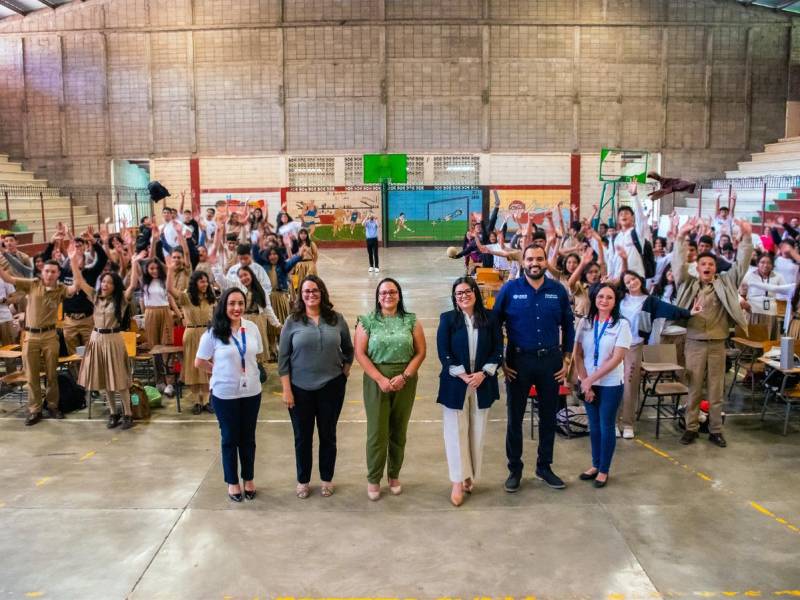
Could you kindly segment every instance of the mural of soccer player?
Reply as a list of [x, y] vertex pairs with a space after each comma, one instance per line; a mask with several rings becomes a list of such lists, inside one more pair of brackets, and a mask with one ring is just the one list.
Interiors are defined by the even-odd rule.
[[413, 233], [413, 231], [406, 224], [406, 220], [405, 213], [401, 212], [395, 220], [395, 228], [394, 235], [397, 235], [401, 229]]

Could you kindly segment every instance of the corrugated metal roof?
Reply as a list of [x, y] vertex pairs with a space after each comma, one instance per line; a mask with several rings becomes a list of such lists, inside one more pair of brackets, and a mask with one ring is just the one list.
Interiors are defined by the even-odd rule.
[[17, 14], [22, 15], [26, 15], [34, 11], [45, 9], [53, 9], [58, 6], [73, 0], [0, 0], [0, 19]]
[[752, 5], [765, 7], [790, 13], [800, 14], [800, 0], [736, 0], [741, 4], [748, 6]]

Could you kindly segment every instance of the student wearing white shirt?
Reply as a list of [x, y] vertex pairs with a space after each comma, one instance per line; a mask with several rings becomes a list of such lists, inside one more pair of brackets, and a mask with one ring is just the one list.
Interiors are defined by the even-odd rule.
[[643, 248], [646, 240], [647, 230], [647, 221], [645, 213], [638, 195], [636, 184], [631, 184], [629, 190], [634, 204], [633, 208], [626, 206], [619, 207], [617, 211], [617, 219], [618, 233], [613, 237], [612, 247], [613, 251], [609, 259], [609, 272], [611, 279], [620, 280], [625, 269], [623, 262], [618, 255], [620, 248], [627, 260], [627, 269], [635, 272], [644, 277], [645, 273], [644, 263], [640, 252], [635, 242], [637, 239], [639, 248]]
[[773, 260], [771, 254], [765, 253], [759, 258], [756, 271], [748, 273], [743, 279], [740, 291], [744, 297], [740, 301], [740, 306], [749, 313], [749, 323], [765, 325], [770, 339], [779, 339], [779, 324], [777, 318], [776, 290], [780, 290], [784, 293], [790, 293], [794, 285], [788, 284], [781, 275], [773, 270]]
[[594, 486], [600, 488], [606, 485], [616, 444], [615, 425], [616, 415], [623, 395], [625, 374], [623, 360], [632, 342], [631, 327], [627, 320], [621, 318], [617, 292], [611, 284], [605, 283], [591, 292], [591, 304], [588, 317], [582, 320], [576, 331], [575, 362], [590, 428], [592, 467], [580, 474], [579, 479], [587, 481], [594, 480]]
[[[263, 350], [263, 342], [258, 326], [244, 318], [246, 303], [245, 295], [236, 287], [225, 291], [215, 309], [211, 328], [201, 338], [195, 360], [195, 366], [211, 374], [210, 382], [211, 400], [221, 430], [221, 448], [224, 478], [228, 486], [228, 497], [235, 502], [242, 502], [243, 498], [240, 477], [244, 485], [244, 497], [250, 500], [255, 499], [254, 466], [256, 445], [255, 433], [262, 392], [257, 357]], [[241, 473], [236, 472], [240, 462]]]
[[162, 211], [162, 215], [164, 220], [163, 224], [159, 226], [159, 233], [163, 236], [162, 245], [162, 252], [165, 259], [170, 254], [172, 250], [181, 246], [180, 238], [179, 236], [187, 233], [191, 234], [193, 230], [174, 218], [173, 210], [165, 207]]
[[241, 266], [248, 266], [257, 279], [267, 296], [272, 292], [272, 286], [268, 275], [262, 266], [254, 262], [252, 256], [252, 246], [249, 244], [240, 244], [237, 248], [237, 256], [238, 262], [229, 268], [226, 275], [229, 279], [238, 280], [237, 274]]
[[[785, 283], [796, 283], [798, 278], [800, 255], [797, 251], [795, 241], [792, 238], [781, 240], [780, 248], [780, 254], [775, 258], [774, 265], [774, 271], [780, 274], [784, 279]], [[776, 298], [787, 302], [791, 300], [793, 290], [788, 293], [776, 293]]]
[[[733, 218], [730, 214], [729, 208], [724, 206], [719, 208], [717, 215], [714, 218], [712, 222], [712, 226], [714, 230], [715, 239], [715, 243], [719, 243], [720, 236], [724, 234], [731, 235], [733, 231]], [[735, 195], [732, 199], [735, 207]], [[720, 195], [718, 193], [717, 198], [719, 199]]]
[[[16, 288], [11, 284], [4, 281], [0, 280], [0, 344], [5, 345], [16, 343], [17, 339], [16, 333], [13, 326], [13, 316], [10, 309], [10, 298], [16, 293]], [[5, 359], [6, 375], [15, 371], [15, 359]]]
[[208, 246], [213, 243], [215, 233], [217, 229], [217, 225], [215, 220], [216, 212], [214, 208], [207, 208], [205, 216], [200, 218], [199, 223], [201, 231], [199, 245]]

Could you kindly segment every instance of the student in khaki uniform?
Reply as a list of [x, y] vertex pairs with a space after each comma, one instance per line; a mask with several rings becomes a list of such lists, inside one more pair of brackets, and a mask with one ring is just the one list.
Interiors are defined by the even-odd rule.
[[738, 288], [747, 273], [753, 251], [750, 222], [737, 220], [741, 234], [736, 261], [730, 270], [718, 274], [716, 257], [708, 251], [697, 256], [697, 276], [689, 275], [687, 234], [697, 225], [697, 218], [688, 221], [678, 232], [672, 265], [675, 283], [679, 288], [677, 303], [681, 308], [690, 308], [695, 304], [702, 306], [702, 311], [688, 319], [685, 347], [685, 354], [689, 387], [689, 397], [685, 432], [680, 440], [681, 444], [689, 444], [697, 440], [699, 425], [699, 407], [705, 385], [710, 408], [709, 415], [709, 441], [723, 448], [728, 444], [722, 434], [722, 409], [725, 366], [725, 342], [729, 335], [730, 328], [734, 323], [747, 331], [747, 320], [739, 304]]
[[[64, 417], [58, 408], [58, 396], [57, 373], [59, 346], [58, 338], [55, 329], [59, 304], [66, 298], [72, 297], [76, 291], [75, 283], [69, 287], [58, 281], [60, 270], [57, 261], [46, 261], [42, 269], [41, 279], [26, 279], [13, 277], [4, 269], [0, 268], [0, 278], [27, 294], [27, 310], [25, 320], [25, 338], [22, 346], [23, 362], [28, 383], [29, 413], [25, 423], [28, 426], [35, 425], [42, 418], [42, 401], [39, 375], [43, 367], [47, 377], [46, 397], [50, 416], [59, 419]], [[74, 271], [79, 269], [75, 244], [71, 242], [68, 253]]]

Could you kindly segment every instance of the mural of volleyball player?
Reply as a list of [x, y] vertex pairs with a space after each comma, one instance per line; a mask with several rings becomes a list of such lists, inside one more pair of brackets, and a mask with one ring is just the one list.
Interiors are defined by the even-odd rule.
[[303, 219], [303, 227], [307, 229], [310, 237], [313, 236], [317, 221], [318, 210], [313, 199], [304, 205]]
[[412, 233], [414, 232], [406, 224], [406, 218], [404, 212], [402, 212], [395, 218], [395, 228], [394, 235], [397, 235], [400, 231], [402, 229]]
[[432, 226], [436, 227], [435, 226], [440, 223], [446, 223], [451, 221], [455, 219], [463, 214], [463, 210], [459, 209], [455, 210], [431, 222]]
[[353, 209], [350, 213], [349, 222], [350, 220], [350, 226], [351, 236], [354, 235], [354, 231], [357, 224], [358, 224], [360, 215], [359, 211]]

